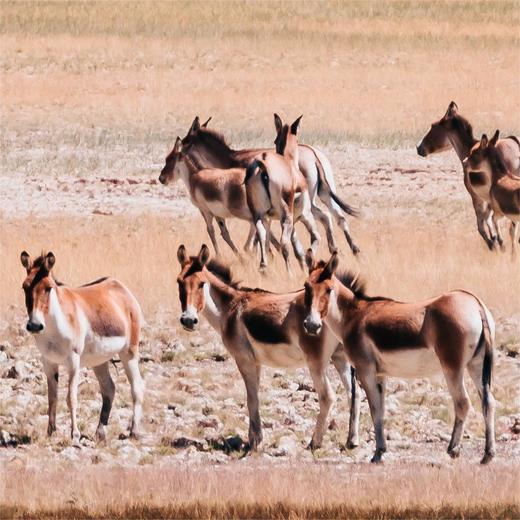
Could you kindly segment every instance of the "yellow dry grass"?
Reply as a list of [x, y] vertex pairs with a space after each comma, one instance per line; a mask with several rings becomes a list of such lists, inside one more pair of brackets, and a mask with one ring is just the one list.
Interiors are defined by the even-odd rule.
[[[292, 464], [267, 466], [253, 462], [246, 468], [239, 462], [222, 467], [204, 467], [118, 468], [102, 466], [88, 466], [80, 470], [71, 465], [39, 470], [18, 468], [16, 463], [4, 471], [6, 486], [2, 504], [7, 518], [200, 518], [381, 518], [516, 518], [520, 513], [517, 478], [506, 464], [477, 468], [461, 462], [451, 467], [426, 467], [422, 465], [394, 465], [390, 473], [383, 467], [368, 467], [364, 465], [337, 466], [318, 463], [311, 465]], [[49, 482], [53, 491], [49, 494]]]

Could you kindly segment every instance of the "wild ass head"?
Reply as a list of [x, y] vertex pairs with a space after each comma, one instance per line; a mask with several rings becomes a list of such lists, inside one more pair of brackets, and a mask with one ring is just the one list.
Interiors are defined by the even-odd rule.
[[430, 129], [417, 146], [417, 153], [421, 156], [425, 157], [431, 154], [441, 152], [449, 149], [452, 145], [449, 138], [449, 134], [456, 122], [462, 119], [460, 115], [458, 115], [458, 107], [454, 101], [451, 101], [446, 112], [442, 118], [437, 121], [433, 122]]
[[180, 322], [184, 329], [190, 331], [194, 331], [199, 322], [198, 313], [202, 312], [205, 306], [205, 302], [204, 287], [207, 282], [204, 270], [210, 256], [209, 248], [203, 244], [197, 256], [189, 256], [184, 245], [179, 246], [177, 253], [177, 257], [181, 267], [181, 271], [177, 279], [179, 290], [179, 297], [181, 305], [181, 311]]
[[493, 167], [499, 171], [501, 170], [502, 162], [500, 161], [499, 154], [496, 149], [496, 145], [500, 134], [498, 128], [491, 139], [488, 139], [487, 135], [483, 134], [480, 141], [474, 145], [466, 159], [464, 159], [463, 163], [468, 172], [480, 172], [490, 174], [493, 168]]
[[322, 328], [323, 320], [328, 315], [331, 295], [334, 289], [334, 283], [333, 276], [338, 267], [339, 261], [337, 252], [333, 253], [328, 262], [321, 261], [317, 263], [314, 259], [312, 249], [308, 249], [306, 256], [306, 263], [309, 270], [309, 276], [304, 285], [305, 293], [305, 308], [307, 315], [303, 323], [303, 327], [308, 334], [315, 335], [319, 334]]
[[279, 115], [275, 113], [274, 116], [274, 121], [277, 134], [274, 142], [277, 153], [284, 156], [293, 161], [298, 162], [298, 144], [297, 135], [301, 119], [303, 115], [299, 116], [291, 125], [285, 124], [283, 122]]
[[26, 270], [27, 274], [22, 286], [25, 294], [25, 300], [28, 317], [26, 328], [30, 333], [39, 333], [45, 329], [45, 318], [48, 313], [50, 304], [51, 293], [58, 285], [52, 276], [51, 272], [55, 263], [55, 255], [51, 252], [41, 255], [33, 261], [27, 252], [23, 251], [20, 258], [23, 266]]

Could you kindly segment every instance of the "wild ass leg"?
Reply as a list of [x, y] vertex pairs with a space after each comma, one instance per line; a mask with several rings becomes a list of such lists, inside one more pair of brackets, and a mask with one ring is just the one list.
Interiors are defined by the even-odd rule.
[[318, 232], [316, 222], [313, 215], [311, 210], [311, 206], [308, 194], [304, 197], [303, 204], [304, 206], [299, 219], [305, 226], [309, 232], [311, 241], [311, 247], [315, 255], [319, 246], [320, 236]]
[[256, 229], [254, 224], [250, 222], [250, 227], [248, 236], [245, 243], [243, 247], [243, 249], [246, 253], [250, 253], [256, 236]]
[[501, 232], [499, 222], [500, 218], [498, 217], [497, 216], [495, 212], [491, 212], [491, 219], [496, 232], [496, 238], [493, 239], [497, 240], [499, 245], [502, 250], [504, 250], [504, 241]]
[[372, 464], [381, 462], [382, 456], [387, 450], [386, 441], [384, 435], [384, 421], [385, 401], [384, 403], [386, 383], [384, 379], [378, 379], [376, 373], [375, 367], [356, 367], [356, 374], [366, 394], [374, 426], [376, 442], [376, 449], [371, 460]]
[[343, 351], [343, 345], [340, 344], [332, 356], [332, 361], [339, 375], [348, 397], [350, 403], [349, 420], [349, 428], [346, 446], [347, 449], [352, 449], [359, 446], [359, 428], [360, 406], [359, 387], [355, 375], [355, 369], [349, 365], [346, 356]]
[[[497, 238], [493, 222], [493, 213], [488, 204], [479, 197], [468, 190], [471, 196], [474, 209], [477, 221], [477, 227], [478, 231], [490, 250], [494, 249]], [[487, 224], [488, 232], [486, 232], [485, 224], [486, 226]]]
[[284, 259], [288, 273], [291, 274], [291, 270], [289, 260], [289, 247], [290, 239], [292, 234], [293, 226], [293, 218], [292, 213], [287, 205], [282, 200], [281, 225], [282, 229], [281, 242], [282, 255]]
[[486, 464], [495, 456], [495, 400], [489, 387], [484, 392], [483, 379], [483, 358], [479, 357], [471, 360], [467, 367], [469, 373], [474, 383], [480, 397], [482, 406], [482, 410], [485, 423], [485, 451], [484, 456], [481, 461], [482, 464]]
[[460, 442], [462, 435], [466, 417], [471, 405], [464, 383], [463, 370], [455, 372], [445, 372], [445, 377], [450, 394], [453, 400], [455, 413], [455, 418], [453, 430], [447, 453], [453, 458], [457, 458], [460, 454]]
[[59, 369], [58, 365], [50, 362], [44, 358], [42, 358], [43, 367], [47, 378], [48, 394], [48, 427], [47, 431], [49, 437], [56, 431], [56, 419], [57, 403], [58, 391]]
[[340, 207], [333, 201], [329, 197], [326, 203], [330, 210], [332, 214], [335, 218], [338, 225], [342, 230], [344, 234], [348, 244], [353, 254], [356, 255], [360, 252], [360, 248], [356, 245], [352, 237], [347, 220]]
[[262, 219], [258, 218], [255, 223], [256, 227], [257, 235], [260, 248], [260, 272], [266, 271], [267, 265], [266, 244], [267, 232]]
[[321, 447], [326, 427], [326, 421], [331, 407], [335, 400], [335, 394], [331, 386], [326, 373], [328, 362], [320, 359], [308, 359], [309, 370], [316, 390], [318, 394], [319, 402], [319, 412], [312, 438], [309, 445], [309, 449], [313, 450]]
[[302, 245], [296, 233], [295, 227], [293, 230], [291, 236], [291, 241], [293, 249], [294, 254], [297, 259], [302, 270], [306, 269], [305, 268], [305, 253]]
[[258, 446], [262, 441], [262, 432], [261, 421], [259, 411], [259, 401], [258, 394], [259, 388], [261, 367], [256, 362], [251, 352], [251, 347], [248, 345], [244, 347], [246, 350], [235, 358], [236, 363], [244, 381], [246, 387], [247, 399], [247, 403], [249, 415], [249, 430], [248, 434], [249, 448], [252, 451], [256, 451]]
[[140, 433], [140, 424], [142, 416], [142, 406], [144, 395], [144, 384], [138, 366], [138, 355], [127, 351], [119, 354], [131, 387], [131, 391], [133, 402], [133, 416], [130, 431], [130, 436], [137, 439]]
[[109, 363], [107, 362], [98, 366], [93, 369], [99, 384], [102, 397], [102, 405], [99, 422], [96, 432], [96, 438], [101, 442], [106, 440], [106, 429], [115, 393], [115, 386], [109, 371]]
[[68, 386], [67, 403], [71, 418], [71, 436], [74, 446], [79, 447], [80, 445], [80, 433], [77, 422], [77, 400], [80, 370], [80, 356], [73, 351], [68, 361], [68, 373], [69, 377]]
[[312, 213], [315, 218], [320, 221], [325, 229], [328, 247], [330, 254], [334, 253], [337, 249], [333, 232], [333, 224], [331, 216], [329, 212], [321, 209], [313, 204], [312, 207]]
[[214, 218], [212, 214], [208, 212], [200, 210], [203, 217], [206, 223], [207, 231], [209, 235], [217, 257], [220, 256], [220, 253], [217, 241], [213, 224], [213, 218]]
[[218, 218], [217, 217], [217, 222], [219, 226], [221, 233], [221, 235], [224, 240], [229, 246], [232, 250], [235, 255], [239, 257], [240, 257], [240, 254], [238, 250], [232, 240], [228, 229], [224, 219]]
[[518, 230], [520, 227], [520, 222], [516, 222], [512, 221], [510, 223], [510, 234], [512, 246], [512, 258], [514, 259], [516, 258], [517, 250], [517, 234]]

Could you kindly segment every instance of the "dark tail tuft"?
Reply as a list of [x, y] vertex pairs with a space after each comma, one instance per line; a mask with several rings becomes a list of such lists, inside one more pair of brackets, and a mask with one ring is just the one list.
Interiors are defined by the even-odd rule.
[[256, 170], [260, 165], [260, 162], [256, 159], [254, 159], [248, 166], [246, 169], [246, 172], [244, 180], [244, 184], [246, 184], [251, 177], [252, 177]]

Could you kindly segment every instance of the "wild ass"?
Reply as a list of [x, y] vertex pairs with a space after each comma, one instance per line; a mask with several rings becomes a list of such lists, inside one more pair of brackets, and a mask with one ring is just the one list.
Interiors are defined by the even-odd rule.
[[[509, 167], [510, 162], [505, 161], [505, 149], [511, 158], [516, 154], [516, 164], [520, 166], [520, 143], [516, 137], [511, 136], [504, 140], [499, 140], [499, 129], [489, 141], [484, 133], [480, 142], [474, 145], [464, 163], [470, 177], [480, 179], [482, 184], [488, 189], [493, 216], [507, 217], [510, 221], [510, 232], [512, 243], [512, 255], [516, 255], [517, 232], [520, 225], [520, 176], [514, 174], [518, 169], [511, 171]], [[501, 141], [502, 146], [498, 146]]]
[[303, 323], [308, 334], [319, 334], [324, 324], [330, 327], [338, 341], [342, 341], [349, 359], [356, 370], [356, 375], [367, 396], [376, 434], [376, 448], [371, 462], [379, 462], [387, 448], [383, 429], [385, 382], [387, 376], [414, 378], [442, 372], [453, 400], [456, 417], [447, 453], [453, 458], [458, 457], [465, 418], [471, 405], [464, 383], [464, 369], [468, 370], [481, 399], [485, 425], [485, 451], [481, 463], [488, 463], [495, 455], [494, 421], [495, 402], [490, 389], [492, 372], [495, 325], [491, 313], [476, 296], [464, 291], [453, 291], [419, 303], [402, 303], [387, 298], [367, 296], [362, 283], [350, 273], [334, 276], [338, 266], [338, 256], [334, 253], [328, 262], [316, 262], [310, 249], [306, 255], [310, 273], [305, 285], [306, 318]]
[[305, 252], [294, 231], [294, 223], [299, 220], [307, 227], [311, 238], [311, 247], [316, 251], [320, 240], [312, 210], [312, 205], [306, 179], [300, 171], [298, 165], [298, 151], [297, 134], [302, 115], [290, 125], [283, 125], [282, 133], [276, 138], [276, 152], [265, 152], [261, 155], [261, 159], [256, 159], [247, 167], [245, 179], [247, 202], [255, 223], [261, 252], [261, 268], [265, 267], [265, 258], [266, 231], [264, 223], [267, 218], [273, 218], [280, 220], [282, 228], [281, 242], [281, 248], [288, 272], [290, 273], [289, 254], [289, 243], [292, 243], [293, 249], [298, 260], [303, 269]]
[[57, 282], [52, 273], [56, 258], [52, 252], [40, 256], [33, 261], [25, 250], [21, 255], [21, 262], [27, 273], [23, 286], [28, 317], [27, 330], [34, 335], [37, 347], [41, 353], [48, 386], [48, 436], [56, 430], [56, 417], [59, 365], [65, 365], [69, 376], [67, 402], [71, 418], [71, 434], [74, 445], [79, 446], [80, 436], [76, 415], [80, 366], [92, 367], [99, 383], [102, 396], [102, 408], [96, 433], [98, 440], [105, 440], [108, 421], [115, 393], [115, 386], [109, 371], [109, 362], [115, 354], [120, 357], [131, 386], [133, 402], [133, 417], [129, 434], [137, 438], [140, 428], [144, 387], [138, 367], [138, 351], [142, 316], [140, 307], [136, 299], [124, 285], [115, 279], [102, 278], [75, 289], [67, 287]]
[[[335, 183], [332, 169], [330, 163], [324, 154], [313, 147], [303, 144], [298, 144], [298, 166], [307, 181], [312, 205], [312, 211], [316, 219], [320, 220], [325, 229], [330, 252], [336, 249], [330, 213], [332, 214], [343, 231], [353, 253], [357, 254], [359, 249], [352, 239], [345, 213], [356, 216], [357, 211], [338, 197], [335, 192]], [[180, 142], [180, 150], [189, 157], [192, 162], [200, 168], [219, 168], [224, 169], [238, 167], [246, 168], [254, 158], [273, 150], [268, 148], [262, 149], [249, 149], [235, 150], [229, 147], [222, 135], [212, 129], [207, 128], [208, 121], [201, 125], [198, 116], [193, 122], [187, 134], [183, 139], [177, 138]], [[277, 139], [283, 125], [279, 116], [274, 114]], [[168, 176], [168, 162], [173, 160], [175, 156], [170, 153], [166, 161], [165, 172], [160, 178], [166, 180]], [[315, 204], [316, 195], [323, 201], [330, 211], [323, 210]]]
[[[478, 141], [474, 136], [472, 125], [459, 113], [456, 103], [452, 101], [443, 117], [432, 124], [430, 129], [417, 146], [417, 153], [423, 157], [453, 148], [462, 163], [464, 175], [464, 184], [471, 197], [477, 219], [478, 231], [490, 249], [494, 249], [497, 243], [502, 246], [501, 238], [498, 227], [493, 224], [492, 212], [490, 204], [489, 192], [490, 184], [486, 184], [484, 179], [479, 176], [473, 176], [468, 173], [463, 162]], [[511, 143], [507, 139], [498, 141], [497, 146], [504, 152], [504, 160], [508, 168], [513, 171], [519, 168]]]
[[184, 329], [191, 332], [197, 327], [201, 313], [221, 337], [225, 347], [233, 357], [245, 383], [249, 416], [249, 448], [255, 450], [262, 440], [258, 393], [262, 366], [293, 369], [308, 366], [319, 398], [320, 411], [309, 447], [313, 449], [321, 446], [329, 410], [335, 397], [327, 376], [326, 371], [331, 359], [347, 391], [347, 395], [351, 394], [351, 406], [347, 447], [352, 448], [358, 445], [359, 399], [353, 371], [350, 379], [349, 368], [343, 348], [326, 326], [317, 336], [309, 336], [303, 331], [304, 296], [303, 291], [285, 294], [277, 294], [258, 289], [243, 287], [233, 281], [230, 269], [213, 260], [209, 261], [209, 249], [203, 244], [197, 256], [189, 256], [183, 244], [178, 248], [177, 257], [182, 268], [177, 279], [182, 313], [179, 319]]

